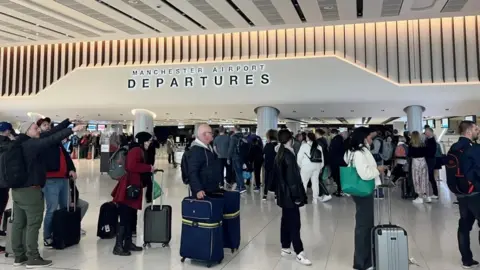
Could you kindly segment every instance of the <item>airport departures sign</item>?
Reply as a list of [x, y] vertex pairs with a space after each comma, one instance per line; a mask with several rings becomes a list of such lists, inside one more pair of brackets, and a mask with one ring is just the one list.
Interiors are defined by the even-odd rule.
[[140, 89], [171, 88], [218, 87], [252, 86], [259, 85], [264, 86], [270, 84], [270, 75], [266, 70], [266, 64], [228, 64], [224, 65], [217, 65], [210, 68], [206, 68], [199, 66], [178, 67], [138, 69], [133, 70], [127, 84], [129, 90]]

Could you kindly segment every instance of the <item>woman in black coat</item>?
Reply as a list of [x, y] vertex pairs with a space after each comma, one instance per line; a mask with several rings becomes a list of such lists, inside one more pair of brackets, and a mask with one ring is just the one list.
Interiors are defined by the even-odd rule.
[[279, 144], [276, 148], [277, 154], [275, 159], [274, 168], [275, 179], [277, 180], [277, 205], [282, 208], [281, 229], [282, 256], [293, 254], [289, 247], [293, 244], [294, 251], [296, 254], [296, 261], [304, 265], [312, 265], [311, 261], [306, 258], [304, 253], [303, 244], [300, 235], [301, 224], [299, 208], [303, 206], [307, 203], [307, 196], [300, 174], [300, 170], [298, 166], [294, 151], [292, 147], [293, 137], [291, 133], [287, 130], [281, 130], [278, 134]]

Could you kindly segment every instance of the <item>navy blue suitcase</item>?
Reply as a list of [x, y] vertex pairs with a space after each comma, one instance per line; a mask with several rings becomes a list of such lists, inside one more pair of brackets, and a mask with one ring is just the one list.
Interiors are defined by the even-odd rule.
[[221, 263], [224, 257], [223, 242], [223, 230], [222, 223], [224, 207], [224, 198], [207, 198], [203, 200], [197, 200], [187, 196], [182, 202], [182, 227], [180, 253], [182, 263], [188, 258], [193, 260], [204, 261], [207, 263], [207, 267], [211, 267], [215, 263]]
[[240, 220], [240, 193], [236, 191], [225, 191], [223, 195], [224, 195], [225, 204], [224, 209], [223, 222], [224, 248], [228, 248], [231, 249], [232, 253], [239, 249], [241, 237]]

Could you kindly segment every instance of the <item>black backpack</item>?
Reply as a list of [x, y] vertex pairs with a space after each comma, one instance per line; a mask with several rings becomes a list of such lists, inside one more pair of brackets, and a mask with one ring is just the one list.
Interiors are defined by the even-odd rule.
[[21, 188], [26, 182], [28, 178], [28, 174], [23, 154], [23, 149], [19, 141], [4, 141], [0, 143], [0, 188]]
[[452, 147], [444, 159], [444, 163], [446, 168], [446, 172], [447, 184], [451, 192], [455, 194], [463, 195], [467, 195], [472, 193], [475, 191], [475, 187], [471, 181], [467, 179], [464, 173], [461, 168], [460, 163], [463, 154], [466, 149], [452, 149]]
[[184, 152], [184, 153], [181, 160], [181, 174], [182, 180], [185, 185], [187, 185], [189, 184], [188, 171], [188, 160], [190, 155], [190, 151], [188, 150]]
[[250, 154], [251, 146], [251, 145], [246, 138], [241, 137], [238, 142], [237, 144], [236, 151], [237, 155], [241, 158], [243, 162], [247, 162]]
[[309, 158], [312, 163], [321, 163], [323, 161], [322, 158], [322, 152], [318, 149], [318, 145], [317, 147], [311, 147], [310, 154]]

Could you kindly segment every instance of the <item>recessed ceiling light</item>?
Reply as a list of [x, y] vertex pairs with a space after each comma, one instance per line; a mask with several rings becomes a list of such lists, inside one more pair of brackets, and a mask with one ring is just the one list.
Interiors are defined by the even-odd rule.
[[296, 110], [293, 110], [292, 113], [296, 113]]
[[120, 116], [123, 116], [123, 114], [120, 114]]
[[324, 6], [323, 9], [326, 10], [332, 10], [336, 7], [332, 6]]
[[138, 0], [129, 0], [128, 3], [133, 4], [138, 4]]
[[386, 110], [383, 109], [380, 111], [384, 112]]
[[243, 112], [240, 112], [240, 114], [243, 114]]
[[321, 110], [321, 112], [326, 112], [323, 110]]
[[449, 111], [449, 109], [447, 108], [444, 110]]
[[354, 112], [354, 110], [349, 110], [352, 112]]

